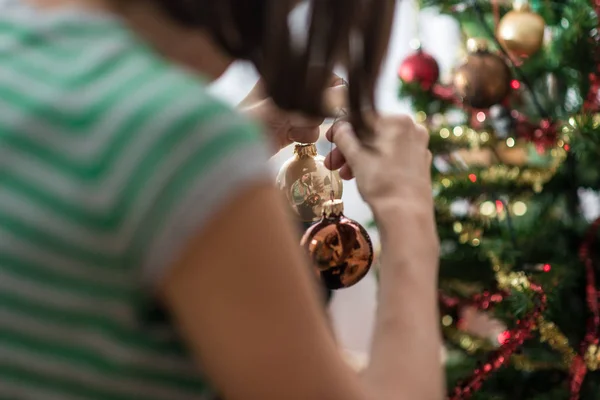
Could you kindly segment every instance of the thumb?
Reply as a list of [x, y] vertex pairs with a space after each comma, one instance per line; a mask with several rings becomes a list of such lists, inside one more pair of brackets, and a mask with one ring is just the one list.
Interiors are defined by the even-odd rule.
[[262, 78], [257, 81], [255, 85], [243, 100], [239, 103], [238, 107], [244, 107], [249, 106], [255, 103], [265, 99], [268, 97], [265, 92], [264, 85]]
[[346, 122], [338, 122], [331, 128], [330, 139], [342, 153], [345, 159], [350, 166], [352, 166], [356, 163], [361, 151], [362, 147], [351, 125]]

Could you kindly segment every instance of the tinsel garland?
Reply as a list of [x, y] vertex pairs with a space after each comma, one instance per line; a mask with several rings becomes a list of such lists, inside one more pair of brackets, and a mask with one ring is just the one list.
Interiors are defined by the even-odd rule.
[[592, 224], [580, 249], [580, 258], [585, 265], [586, 285], [586, 301], [590, 314], [587, 325], [585, 336], [580, 346], [579, 352], [574, 358], [571, 369], [571, 376], [570, 389], [571, 393], [570, 400], [578, 400], [582, 384], [588, 370], [598, 370], [600, 366], [600, 353], [599, 349], [600, 339], [600, 313], [598, 299], [600, 293], [596, 285], [596, 275], [593, 261], [591, 253], [591, 248], [596, 239], [597, 232], [600, 227], [600, 218], [597, 218]]
[[[470, 305], [482, 310], [490, 310], [492, 306], [502, 301], [512, 290], [533, 292], [536, 304], [529, 313], [518, 321], [515, 328], [506, 332], [505, 341], [499, 348], [491, 353], [486, 363], [476, 369], [470, 377], [457, 385], [447, 400], [468, 400], [494, 372], [499, 369], [511, 358], [517, 368], [527, 370], [562, 367], [570, 370], [571, 378], [569, 387], [571, 400], [579, 400], [582, 383], [588, 371], [596, 371], [600, 369], [600, 306], [598, 300], [600, 293], [596, 284], [595, 268], [591, 254], [591, 247], [596, 239], [596, 234], [600, 226], [600, 217], [591, 226], [580, 250], [580, 257], [586, 268], [586, 301], [591, 315], [587, 325], [586, 334], [578, 353], [571, 347], [567, 338], [555, 324], [546, 320], [542, 315], [546, 307], [547, 298], [541, 286], [534, 282], [522, 272], [505, 272], [507, 268], [501, 265], [499, 259], [493, 255], [489, 256], [493, 260], [499, 289], [497, 293], [486, 292], [474, 296], [468, 300], [460, 300], [440, 293], [440, 301], [443, 307], [450, 308]], [[534, 362], [521, 355], [514, 354], [526, 339], [530, 338], [535, 330], [539, 332], [542, 342], [546, 342], [549, 346], [562, 355], [562, 365]], [[485, 347], [485, 341], [472, 339], [456, 330], [449, 336], [456, 341], [465, 344], [464, 349], [471, 352]]]
[[459, 383], [446, 399], [450, 400], [465, 400], [470, 398], [494, 372], [506, 364], [512, 355], [523, 345], [524, 341], [531, 337], [536, 326], [536, 322], [541, 316], [547, 305], [547, 297], [541, 286], [536, 283], [531, 281], [521, 272], [513, 272], [507, 273], [500, 270], [497, 275], [500, 290], [516, 290], [520, 291], [531, 290], [535, 295], [535, 305], [529, 313], [517, 321], [515, 328], [508, 331], [504, 342], [499, 349], [490, 354], [486, 362], [475, 370], [471, 376], [464, 381]]
[[[598, 299], [600, 292], [596, 284], [596, 272], [594, 266], [594, 262], [591, 254], [593, 245], [596, 240], [598, 230], [600, 226], [600, 217], [593, 222], [588, 230], [586, 237], [580, 248], [579, 256], [585, 267], [586, 285], [586, 301], [590, 314], [588, 321], [584, 338], [580, 346], [579, 353], [574, 356], [571, 367], [570, 396], [570, 400], [578, 400], [584, 379], [588, 371], [597, 371], [600, 367], [600, 351], [599, 347], [600, 337], [600, 313]], [[584, 107], [593, 112], [597, 111], [598, 103], [598, 74], [599, 69], [597, 68], [597, 74], [592, 74], [589, 85], [597, 90], [591, 92], [592, 98], [587, 97]], [[593, 0], [592, 3], [594, 7], [596, 15], [600, 18], [600, 0]], [[596, 54], [597, 63], [600, 60], [600, 54]], [[598, 41], [599, 37], [597, 33], [593, 39]]]

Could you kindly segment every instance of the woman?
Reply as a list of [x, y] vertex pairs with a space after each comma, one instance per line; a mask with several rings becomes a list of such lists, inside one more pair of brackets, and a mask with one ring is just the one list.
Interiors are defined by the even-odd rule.
[[[388, 39], [394, 5], [390, 0], [344, 0], [312, 1], [312, 20], [304, 50], [291, 36], [287, 21], [296, 0], [3, 0], [0, 11], [0, 163], [0, 397], [14, 399], [206, 399], [216, 392], [227, 400], [334, 399], [352, 400], [441, 399], [443, 387], [436, 293], [438, 251], [429, 174], [428, 134], [408, 117], [375, 116], [372, 93]], [[271, 112], [262, 111], [268, 123], [275, 113], [284, 124], [267, 132], [275, 143], [284, 144], [313, 135], [315, 124], [327, 114], [322, 99], [335, 64], [346, 66], [349, 78], [350, 123], [337, 123], [327, 134], [338, 147], [327, 157], [327, 165], [348, 180], [355, 175], [361, 194], [371, 207], [380, 229], [383, 250], [379, 303], [370, 364], [359, 377], [342, 360], [318, 300], [317, 289], [267, 168], [268, 148], [258, 127], [209, 96], [204, 83], [218, 77], [234, 59], [250, 59], [260, 71]], [[144, 319], [155, 302], [166, 309], [172, 323]]]

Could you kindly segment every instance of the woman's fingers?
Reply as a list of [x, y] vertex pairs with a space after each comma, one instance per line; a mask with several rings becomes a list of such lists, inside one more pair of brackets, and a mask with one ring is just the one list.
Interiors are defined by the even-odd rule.
[[347, 162], [347, 158], [346, 154], [349, 154], [351, 158], [356, 156], [355, 152], [360, 152], [360, 144], [353, 132], [349, 124], [345, 122], [338, 122], [331, 127], [326, 133], [326, 137], [329, 141], [334, 143], [338, 146], [329, 153], [325, 160], [325, 166], [331, 170], [339, 170], [340, 177], [345, 180], [350, 180], [354, 178], [354, 174], [351, 167]]
[[327, 134], [327, 138], [335, 144], [347, 162], [351, 165], [355, 162], [360, 155], [361, 150], [361, 146], [360, 142], [349, 123], [345, 122], [335, 123]]
[[340, 177], [345, 180], [350, 180], [354, 178], [353, 172], [350, 166], [346, 162], [345, 158], [340, 150], [336, 148], [331, 152], [327, 156], [324, 163], [327, 168], [331, 170], [339, 170]]
[[349, 180], [355, 178], [350, 164], [352, 164], [360, 154], [361, 149], [361, 145], [358, 139], [354, 133], [350, 124], [346, 122], [338, 122], [329, 129], [326, 134], [326, 138], [331, 142], [335, 143], [337, 147], [331, 152], [327, 156], [325, 160], [325, 166], [331, 170], [338, 170], [342, 179]]
[[340, 177], [344, 180], [350, 180], [354, 179], [354, 174], [351, 168], [348, 164], [344, 164], [340, 169], [339, 171]]
[[327, 156], [325, 160], [325, 165], [328, 169], [333, 170], [337, 170], [341, 168], [346, 162], [346, 161], [340, 149], [336, 148], [330, 152]]

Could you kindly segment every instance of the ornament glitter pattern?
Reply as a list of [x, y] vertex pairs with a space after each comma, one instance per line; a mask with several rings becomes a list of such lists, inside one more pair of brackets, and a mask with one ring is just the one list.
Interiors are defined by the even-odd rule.
[[343, 192], [343, 184], [338, 172], [328, 170], [324, 164], [324, 157], [317, 154], [317, 150], [315, 144], [296, 144], [294, 151], [295, 156], [285, 162], [279, 172], [277, 179], [277, 185], [282, 192], [295, 215], [303, 222], [318, 222], [323, 212], [323, 204], [333, 196], [334, 199], [341, 199]]
[[343, 200], [335, 200], [324, 203], [323, 208], [323, 217], [319, 222], [307, 230], [301, 241], [301, 245], [307, 251], [314, 266], [315, 271], [329, 289], [336, 290], [353, 286], [365, 277], [369, 271], [373, 262], [374, 255], [372, 242], [366, 230], [356, 221], [346, 218], [343, 214]]

